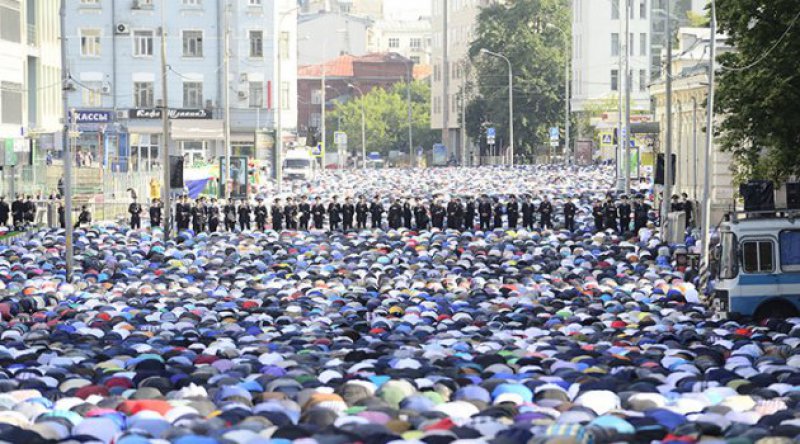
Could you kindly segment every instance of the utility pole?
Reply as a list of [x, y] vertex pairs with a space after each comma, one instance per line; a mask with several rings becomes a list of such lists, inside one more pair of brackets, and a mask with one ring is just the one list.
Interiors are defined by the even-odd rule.
[[414, 166], [413, 146], [413, 116], [412, 112], [411, 89], [411, 84], [413, 76], [413, 61], [408, 58], [408, 66], [407, 91], [408, 133], [409, 164], [410, 168]]
[[[327, 148], [326, 137], [326, 61], [323, 56], [322, 67], [321, 90], [321, 139], [322, 145], [321, 149], [322, 169], [325, 170], [326, 166], [326, 152]], [[323, 49], [323, 55], [325, 52]]]
[[449, 99], [449, 71], [448, 67], [449, 63], [448, 32], [449, 26], [448, 7], [449, 9], [448, 0], [442, 0], [443, 25], [442, 34], [442, 92], [441, 90], [442, 98], [442, 143], [449, 149], [453, 149], [449, 145], [449, 110], [450, 106]]
[[662, 237], [666, 232], [667, 222], [667, 218], [670, 208], [670, 200], [672, 193], [672, 180], [674, 172], [672, 166], [672, 123], [672, 97], [673, 93], [672, 76], [672, 36], [671, 9], [670, 2], [666, 1], [666, 49], [667, 53], [666, 76], [666, 134], [664, 164], [664, 184], [662, 194], [661, 210], [660, 215]]
[[702, 255], [702, 264], [707, 267], [709, 263], [711, 214], [710, 216], [711, 204], [711, 185], [712, 175], [711, 163], [714, 140], [715, 71], [716, 38], [717, 24], [715, 4], [715, 0], [711, 0], [710, 5], [711, 9], [710, 36], [711, 40], [710, 45], [709, 77], [708, 92], [707, 114], [706, 133], [706, 149], [704, 157], [705, 167], [702, 218], [703, 216]]
[[[61, 0], [60, 7], [60, 20], [61, 36], [60, 45], [62, 69], [62, 98], [63, 114], [62, 143], [64, 155], [64, 194], [65, 207], [64, 211], [65, 217], [65, 245], [66, 277], [69, 283], [72, 278], [74, 266], [72, 210], [72, 195], [73, 191], [72, 172], [72, 152], [68, 136], [71, 129], [69, 123], [70, 114], [68, 104], [68, 93], [70, 89], [70, 74], [67, 61], [66, 26], [66, 0]], [[76, 122], [76, 112], [72, 111], [71, 116], [72, 123]], [[12, 174], [12, 183], [14, 178]]]
[[570, 101], [571, 67], [570, 63], [571, 59], [571, 46], [569, 39], [562, 30], [565, 40], [565, 44], [567, 47], [565, 63], [565, 137], [566, 161], [567, 165], [571, 165], [572, 163], [573, 152], [570, 137], [570, 125], [571, 127], [570, 110], [571, 105]]
[[625, 135], [624, 139], [625, 149], [625, 157], [624, 192], [628, 193], [630, 189], [631, 171], [631, 136], [630, 119], [631, 97], [630, 55], [632, 44], [630, 37], [630, 28], [631, 0], [625, 0], [625, 39], [626, 43], [625, 48], [625, 72], [624, 76], [625, 80]]
[[224, 62], [223, 85], [224, 113], [224, 119], [223, 123], [224, 127], [225, 161], [225, 167], [222, 174], [225, 187], [225, 197], [230, 197], [231, 194], [232, 182], [229, 186], [231, 166], [230, 122], [230, 83], [229, 79], [230, 61], [230, 45], [229, 41], [230, 31], [229, 17], [230, 9], [230, 1], [226, 0], [223, 22], [224, 30]]
[[162, 193], [164, 217], [163, 216], [164, 230], [164, 239], [168, 240], [170, 236], [172, 225], [172, 218], [170, 174], [170, 160], [169, 153], [170, 139], [168, 93], [167, 64], [167, 46], [166, 39], [167, 35], [165, 17], [166, 2], [163, 2], [158, 5], [161, 9], [161, 46], [162, 102], [161, 106], [162, 128], [162, 146], [161, 150], [163, 177]]
[[462, 84], [461, 92], [460, 96], [461, 114], [460, 130], [461, 136], [461, 165], [466, 167], [467, 163], [466, 142], [466, 124], [465, 126], [466, 116], [467, 95], [466, 80]]
[[[620, 32], [621, 37], [618, 41], [618, 66], [617, 85], [618, 113], [616, 159], [616, 188], [618, 193], [624, 192], [624, 177], [623, 170], [625, 163], [623, 158], [624, 152], [624, 142], [622, 132], [624, 128], [623, 123], [623, 91], [622, 87], [623, 83], [623, 52], [624, 47], [623, 40], [627, 41], [627, 36]], [[617, 2], [617, 7], [621, 15], [623, 13], [622, 2], [626, 0], [611, 0]], [[620, 23], [620, 31], [623, 31], [622, 21]]]

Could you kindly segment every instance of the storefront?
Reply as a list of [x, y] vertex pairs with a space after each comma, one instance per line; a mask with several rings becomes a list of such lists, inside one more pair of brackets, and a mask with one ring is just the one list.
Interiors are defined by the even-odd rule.
[[76, 110], [76, 116], [75, 121], [79, 135], [74, 141], [75, 145], [74, 156], [75, 165], [79, 167], [95, 167], [99, 166], [116, 171], [127, 171], [130, 153], [127, 129], [117, 122], [113, 111], [105, 110]]
[[[217, 141], [223, 140], [224, 136], [222, 120], [212, 119], [212, 111], [203, 109], [169, 109], [168, 116], [170, 120], [170, 138], [173, 142], [172, 152], [185, 156], [185, 166], [189, 167], [214, 158]], [[128, 127], [131, 134], [131, 164], [133, 169], [139, 171], [149, 171], [161, 166], [161, 151], [163, 135], [162, 114], [162, 109], [130, 109]]]

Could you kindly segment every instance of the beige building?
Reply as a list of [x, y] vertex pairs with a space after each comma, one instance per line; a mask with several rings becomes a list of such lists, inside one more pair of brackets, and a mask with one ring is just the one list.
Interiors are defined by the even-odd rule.
[[431, 61], [431, 20], [427, 17], [421, 17], [416, 20], [382, 20], [375, 23], [367, 42], [368, 51], [380, 53], [395, 52], [411, 60], [416, 64], [429, 65]]
[[[672, 106], [673, 120], [673, 152], [676, 156], [676, 165], [674, 194], [686, 192], [691, 199], [702, 200], [705, 181], [710, 178], [712, 201], [711, 224], [716, 225], [733, 204], [734, 194], [732, 159], [730, 153], [721, 152], [715, 143], [711, 156], [710, 174], [706, 174], [705, 156], [706, 144], [706, 134], [705, 130], [707, 118], [706, 110], [708, 83], [708, 47], [710, 40], [710, 31], [706, 28], [681, 28], [678, 35], [679, 43], [674, 52], [673, 73], [674, 77]], [[666, 145], [666, 86], [663, 79], [651, 85], [650, 92], [655, 103], [655, 120], [660, 123], [660, 139], [658, 145], [662, 153]], [[732, 50], [726, 43], [726, 37], [717, 35], [718, 54]]]
[[311, 13], [328, 12], [348, 14], [359, 16], [368, 17], [375, 20], [382, 18], [384, 10], [383, 1], [379, 0], [304, 0], [300, 2], [301, 6], [301, 13]]

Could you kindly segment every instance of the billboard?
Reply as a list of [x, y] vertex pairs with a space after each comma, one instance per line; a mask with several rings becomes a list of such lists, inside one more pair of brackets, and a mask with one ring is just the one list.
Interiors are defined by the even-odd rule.
[[575, 164], [581, 166], [587, 166], [593, 164], [593, 141], [590, 139], [581, 139], [576, 141], [575, 145], [574, 160]]
[[434, 144], [432, 152], [432, 166], [445, 166], [447, 163], [447, 147], [442, 144]]

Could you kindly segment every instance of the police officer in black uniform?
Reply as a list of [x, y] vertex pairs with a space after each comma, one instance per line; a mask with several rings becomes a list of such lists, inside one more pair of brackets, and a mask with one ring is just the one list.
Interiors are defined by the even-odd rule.
[[257, 230], [264, 231], [266, 228], [268, 214], [268, 210], [266, 206], [263, 202], [263, 198], [259, 197], [256, 199], [257, 203], [254, 209], [254, 214], [256, 225]]
[[644, 202], [644, 195], [638, 194], [635, 198], [633, 209], [634, 217], [634, 233], [638, 235], [640, 229], [645, 227], [647, 224], [650, 210], [651, 210], [650, 206]]
[[466, 197], [464, 217], [464, 223], [466, 231], [471, 231], [474, 229], [474, 225], [476, 212], [476, 205], [474, 200], [472, 196], [468, 195]]
[[505, 207], [498, 197], [494, 197], [493, 216], [493, 229], [503, 228], [503, 215], [505, 212]]
[[343, 205], [342, 206], [342, 220], [343, 230], [346, 231], [352, 230], [353, 226], [353, 222], [355, 213], [355, 207], [350, 196], [347, 196]]
[[391, 229], [399, 229], [402, 224], [402, 206], [396, 199], [392, 199], [388, 212], [388, 224]]
[[226, 230], [231, 232], [235, 230], [237, 217], [237, 210], [232, 200], [228, 200], [227, 204], [223, 208], [224, 220]]
[[508, 222], [508, 227], [512, 230], [516, 230], [518, 225], [519, 213], [520, 209], [519, 204], [515, 195], [511, 195], [509, 201], [506, 206], [506, 210]]
[[162, 204], [158, 198], [154, 198], [151, 203], [149, 208], [149, 212], [150, 224], [151, 228], [160, 226], [162, 222]]
[[10, 212], [10, 208], [7, 202], [5, 202], [5, 197], [0, 195], [0, 225], [5, 226], [8, 224], [8, 217]]
[[541, 223], [541, 227], [544, 229], [548, 228], [551, 229], [553, 228], [552, 219], [553, 208], [551, 203], [545, 194], [542, 201], [539, 206], [540, 219]]
[[281, 231], [283, 228], [284, 215], [283, 214], [283, 209], [280, 198], [274, 198], [273, 204], [271, 208], [272, 222], [272, 229], [276, 231]]
[[212, 198], [209, 205], [206, 207], [207, 212], [208, 226], [209, 232], [215, 232], [218, 230], [220, 221], [220, 209], [216, 199]]
[[426, 230], [428, 227], [428, 211], [425, 205], [419, 198], [415, 198], [415, 204], [413, 208], [414, 216], [417, 230]]
[[247, 201], [240, 200], [238, 211], [238, 216], [240, 228], [242, 231], [251, 229], [251, 219], [252, 209]]
[[11, 206], [11, 210], [13, 223], [15, 229], [19, 229], [23, 226], [24, 218], [24, 203], [21, 196], [17, 195], [16, 199], [12, 202]]
[[534, 204], [531, 200], [531, 196], [527, 193], [521, 206], [522, 220], [522, 225], [524, 229], [531, 230], [535, 227], [535, 216], [536, 208]]
[[630, 230], [631, 210], [631, 206], [628, 201], [628, 197], [624, 194], [621, 198], [621, 202], [618, 204], [619, 230], [620, 233], [626, 233]]
[[442, 230], [444, 229], [445, 225], [446, 208], [441, 202], [439, 196], [435, 195], [433, 201], [430, 206], [431, 218], [433, 227]]
[[571, 232], [575, 231], [575, 216], [577, 208], [575, 204], [572, 200], [568, 199], [564, 204], [563, 209], [565, 224], [565, 229]]
[[141, 205], [137, 202], [134, 196], [133, 200], [129, 206], [128, 211], [130, 215], [130, 223], [131, 229], [141, 229], [141, 217], [142, 209]]
[[603, 206], [600, 201], [594, 201], [592, 208], [592, 214], [594, 221], [595, 231], [603, 231], [604, 223], [604, 210]]
[[314, 223], [314, 228], [319, 230], [323, 228], [325, 218], [326, 210], [324, 205], [323, 205], [319, 196], [315, 197], [315, 203], [312, 207], [312, 215]]
[[492, 206], [489, 200], [487, 195], [483, 195], [478, 206], [480, 228], [482, 231], [486, 231], [490, 230], [490, 224], [492, 216]]
[[370, 206], [371, 224], [373, 229], [382, 227], [382, 216], [385, 210], [381, 202], [379, 195], [376, 195]]
[[307, 231], [309, 227], [309, 222], [311, 218], [311, 206], [306, 195], [302, 195], [300, 204], [298, 205], [299, 217], [298, 219], [299, 223], [299, 230]]
[[331, 201], [328, 205], [327, 209], [329, 220], [330, 230], [333, 231], [339, 230], [339, 225], [341, 222], [341, 206], [339, 202], [338, 204], [337, 196], [333, 196]]
[[291, 197], [287, 197], [285, 205], [283, 209], [284, 220], [286, 229], [291, 230], [297, 230], [297, 206]]
[[412, 208], [411, 204], [410, 199], [404, 198], [402, 199], [403, 215], [403, 226], [409, 229], [413, 228], [412, 221]]
[[203, 203], [203, 198], [196, 200], [195, 205], [192, 209], [192, 213], [193, 229], [195, 233], [199, 233], [205, 230], [206, 222], [206, 210]]
[[367, 203], [364, 195], [359, 195], [358, 202], [355, 207], [356, 217], [356, 225], [359, 230], [365, 229], [367, 225], [367, 221], [369, 210], [369, 206]]
[[606, 201], [603, 207], [604, 215], [604, 219], [605, 229], [618, 230], [617, 217], [618, 211], [612, 200], [612, 196], [608, 196]]
[[452, 229], [459, 229], [459, 227], [456, 213], [458, 209], [458, 205], [455, 199], [451, 199], [447, 204], [446, 208], [447, 218], [447, 228]]

